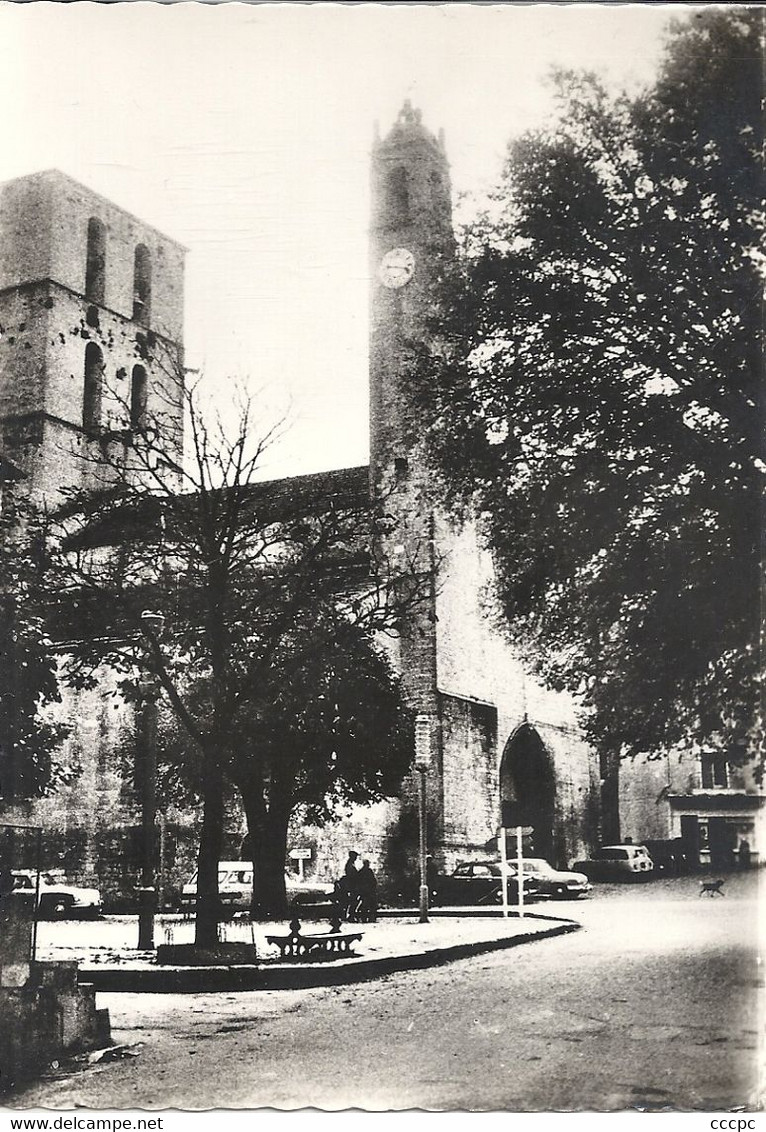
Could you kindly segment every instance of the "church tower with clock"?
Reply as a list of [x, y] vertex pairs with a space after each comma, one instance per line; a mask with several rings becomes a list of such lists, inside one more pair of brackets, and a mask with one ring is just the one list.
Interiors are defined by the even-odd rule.
[[438, 515], [430, 488], [428, 466], [420, 438], [413, 380], [420, 348], [430, 344], [428, 318], [436, 309], [440, 276], [454, 249], [449, 168], [442, 138], [437, 139], [422, 123], [421, 114], [407, 101], [385, 139], [376, 138], [372, 155], [371, 184], [370, 441], [370, 490], [396, 522], [390, 537], [382, 534], [378, 548], [396, 568], [416, 568], [432, 591], [430, 603], [411, 614], [399, 640], [401, 677], [411, 704], [419, 717], [417, 758], [429, 762], [429, 803], [432, 833], [441, 838], [442, 803], [440, 717], [437, 686], [437, 639], [434, 589], [438, 572]]
[[[424, 126], [420, 113], [407, 102], [386, 137], [375, 140], [371, 159], [370, 459], [370, 490], [394, 521], [390, 533], [381, 534], [377, 549], [396, 565], [397, 556], [416, 567], [430, 586], [430, 600], [410, 614], [400, 636], [396, 663], [408, 699], [417, 715], [415, 766], [427, 764], [428, 842], [439, 866], [449, 869], [459, 860], [496, 852], [495, 836], [506, 803], [522, 807], [536, 833], [525, 849], [561, 865], [593, 841], [599, 768], [582, 738], [569, 699], [549, 692], [534, 682], [510, 640], [498, 627], [502, 620], [492, 606], [493, 567], [475, 524], [452, 517], [439, 497], [423, 439], [423, 422], [416, 395], [417, 367], [425, 354], [432, 365], [446, 347], [438, 337], [438, 315], [445, 279], [455, 257], [449, 166], [443, 141]], [[416, 776], [403, 785], [401, 837], [408, 838], [406, 812], [412, 807]]]
[[388, 478], [417, 470], [410, 467], [412, 442], [418, 435], [409, 380], [417, 346], [428, 335], [427, 318], [435, 309], [441, 272], [454, 250], [450, 178], [443, 137], [437, 138], [422, 125], [421, 116], [407, 101], [386, 139], [375, 141], [372, 157], [371, 186], [372, 211], [370, 241], [372, 282], [370, 356], [370, 434], [372, 484], [379, 487]]

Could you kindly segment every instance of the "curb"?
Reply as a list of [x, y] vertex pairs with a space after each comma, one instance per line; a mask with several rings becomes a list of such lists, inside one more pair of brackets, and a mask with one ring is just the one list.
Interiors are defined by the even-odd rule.
[[484, 940], [432, 949], [423, 953], [393, 955], [372, 959], [350, 959], [342, 963], [263, 967], [254, 965], [197, 967], [79, 967], [80, 982], [92, 985], [98, 991], [152, 993], [202, 993], [224, 991], [276, 990], [303, 989], [342, 985], [371, 980], [387, 974], [436, 966], [496, 950], [502, 950], [579, 930], [580, 925], [572, 921], [562, 921], [550, 929], [491, 940]]

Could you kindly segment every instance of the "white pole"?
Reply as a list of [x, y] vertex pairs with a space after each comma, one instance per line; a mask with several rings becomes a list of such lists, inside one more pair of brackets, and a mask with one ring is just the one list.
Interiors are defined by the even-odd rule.
[[504, 918], [508, 918], [507, 865], [506, 838], [506, 832], [505, 828], [501, 827], [498, 836], [498, 841], [501, 864], [501, 882], [502, 904], [502, 913]]
[[518, 896], [518, 913], [520, 918], [524, 917], [523, 855], [522, 846], [522, 827], [516, 826], [517, 860]]

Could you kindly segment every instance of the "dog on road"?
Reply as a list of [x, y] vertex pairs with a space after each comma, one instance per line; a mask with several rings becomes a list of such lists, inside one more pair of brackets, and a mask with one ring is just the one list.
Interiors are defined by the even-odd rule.
[[718, 879], [716, 880], [700, 881], [700, 896], [706, 894], [713, 898], [716, 895], [726, 896], [723, 891], [724, 879]]

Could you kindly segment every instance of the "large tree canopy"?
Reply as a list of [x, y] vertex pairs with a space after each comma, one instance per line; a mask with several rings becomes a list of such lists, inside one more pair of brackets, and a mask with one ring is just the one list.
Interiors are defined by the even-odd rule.
[[284, 875], [289, 819], [299, 810], [303, 820], [320, 825], [332, 820], [351, 804], [368, 804], [397, 795], [410, 764], [413, 743], [410, 714], [405, 707], [400, 685], [370, 633], [327, 606], [299, 619], [284, 637], [258, 688], [230, 763], [229, 774], [241, 792], [246, 812], [255, 879], [254, 896], [258, 912], [281, 913], [286, 905]]
[[196, 937], [199, 944], [215, 942], [218, 915], [217, 868], [223, 842], [227, 782], [239, 788], [248, 821], [259, 893], [268, 912], [285, 910], [284, 846], [291, 812], [301, 802], [325, 817], [335, 801], [373, 801], [396, 790], [405, 772], [407, 714], [395, 680], [374, 647], [375, 637], [396, 631], [404, 612], [425, 598], [429, 586], [418, 559], [390, 561], [375, 534], [386, 500], [370, 500], [366, 468], [269, 483], [256, 479], [267, 438], [255, 429], [247, 403], [232, 430], [205, 417], [196, 388], [185, 388], [181, 373], [175, 382], [185, 406], [190, 458], [185, 462], [166, 438], [173, 433], [159, 412], [122, 435], [104, 439], [96, 456], [100, 490], [70, 491], [55, 519], [49, 550], [58, 593], [67, 599], [77, 625], [58, 629], [71, 640], [67, 678], [76, 685], [93, 686], [104, 662], [123, 675], [123, 693], [138, 698], [144, 693], [140, 673], [151, 673], [186, 742], [176, 745], [188, 762], [187, 777], [202, 799]]
[[[409, 769], [413, 744], [411, 712], [405, 707], [401, 686], [373, 634], [324, 601], [298, 612], [251, 688], [243, 690], [242, 705], [232, 718], [231, 740], [221, 752], [225, 775], [241, 795], [248, 826], [248, 850], [254, 865], [254, 912], [278, 916], [288, 908], [284, 873], [289, 823], [295, 819], [319, 826], [337, 819], [352, 804], [367, 805], [396, 795]], [[175, 796], [203, 796], [203, 753], [189, 738], [172, 711], [164, 711], [160, 735], [160, 783]], [[183, 688], [184, 702], [195, 719], [214, 714], [216, 690], [210, 678], [200, 677]]]
[[758, 749], [759, 512], [763, 467], [760, 457], [761, 144], [761, 11], [744, 8], [706, 11], [671, 29], [664, 62], [654, 87], [638, 97], [611, 96], [592, 74], [557, 74], [558, 112], [551, 126], [513, 142], [494, 207], [470, 229], [439, 327], [452, 359], [421, 358], [422, 396], [431, 416], [430, 440], [453, 496], [471, 501], [487, 518], [488, 538], [498, 566], [500, 594], [511, 631], [533, 649], [549, 683], [582, 695], [590, 737], [608, 752], [652, 755], [680, 743]]

